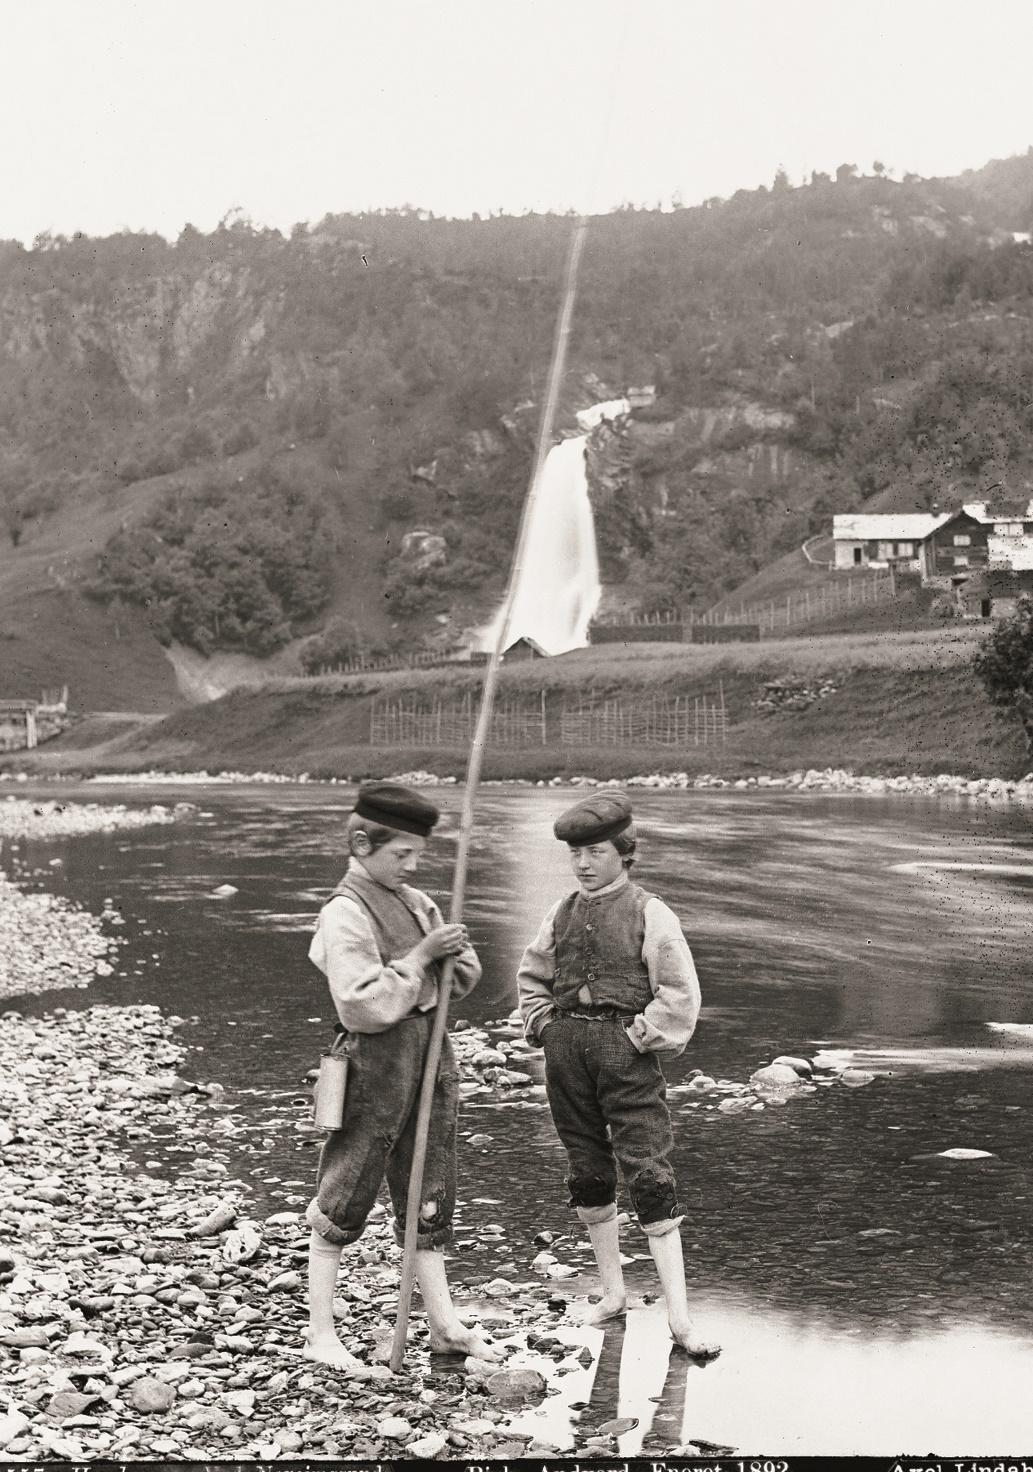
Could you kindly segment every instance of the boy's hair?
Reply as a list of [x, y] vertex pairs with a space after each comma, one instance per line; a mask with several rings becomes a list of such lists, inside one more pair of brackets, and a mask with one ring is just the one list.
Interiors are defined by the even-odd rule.
[[633, 822], [610, 840], [621, 857], [624, 867], [630, 870], [636, 859], [637, 835]]
[[352, 812], [346, 822], [346, 830], [349, 852], [354, 853], [353, 842], [354, 836], [360, 832], [365, 834], [370, 844], [370, 852], [375, 852], [393, 838], [400, 836], [398, 830], [371, 821]]

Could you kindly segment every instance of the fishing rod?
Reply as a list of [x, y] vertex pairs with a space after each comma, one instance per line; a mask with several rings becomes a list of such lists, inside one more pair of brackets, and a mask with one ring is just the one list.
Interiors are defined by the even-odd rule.
[[[476, 797], [490, 725], [502, 654], [506, 648], [544, 462], [550, 449], [568, 347], [580, 263], [588, 224], [581, 216], [574, 225], [568, 247], [563, 287], [531, 475], [523, 509], [506, 594], [482, 688], [479, 711], [467, 767], [450, 911], [450, 923], [462, 923]], [[404, 1360], [415, 1268], [424, 1171], [433, 1093], [442, 1049], [453, 980], [454, 960], [450, 957], [443, 962], [435, 1012], [421, 1086], [406, 1210], [406, 1222], [397, 1314], [389, 1365], [397, 1374]]]

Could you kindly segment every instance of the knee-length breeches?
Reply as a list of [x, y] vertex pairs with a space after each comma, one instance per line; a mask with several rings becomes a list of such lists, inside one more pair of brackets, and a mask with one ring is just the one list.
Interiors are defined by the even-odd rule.
[[626, 1033], [624, 1020], [613, 1016], [583, 1018], [559, 1012], [541, 1034], [545, 1053], [547, 1094], [555, 1126], [568, 1155], [571, 1202], [585, 1221], [603, 1220], [615, 1210], [618, 1163], [641, 1225], [653, 1236], [672, 1229], [680, 1221], [672, 1162], [673, 1135], [663, 1074], [656, 1055], [639, 1053]]
[[[400, 1245], [404, 1239], [408, 1185], [412, 1162], [420, 1088], [434, 1012], [408, 1018], [379, 1034], [350, 1033], [339, 1036], [332, 1051], [347, 1053], [349, 1067], [342, 1129], [330, 1133], [322, 1147], [317, 1174], [317, 1193], [306, 1213], [307, 1222], [330, 1243], [344, 1245], [359, 1239], [385, 1176], [395, 1216], [395, 1235]], [[446, 1033], [434, 1091], [424, 1171], [418, 1242], [420, 1249], [440, 1247], [451, 1238], [456, 1189], [456, 1146], [458, 1078], [453, 1050]]]

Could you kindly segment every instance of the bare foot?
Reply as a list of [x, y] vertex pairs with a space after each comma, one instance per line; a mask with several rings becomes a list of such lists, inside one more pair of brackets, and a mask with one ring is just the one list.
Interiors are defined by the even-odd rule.
[[475, 1330], [458, 1323], [456, 1327], [447, 1331], [430, 1330], [430, 1348], [432, 1352], [440, 1354], [460, 1354], [491, 1362], [500, 1362], [503, 1357], [501, 1350]]
[[328, 1334], [315, 1337], [307, 1336], [302, 1352], [305, 1358], [328, 1366], [342, 1372], [351, 1379], [362, 1381], [372, 1378], [371, 1370], [347, 1350], [335, 1335]]
[[597, 1325], [624, 1314], [628, 1307], [626, 1294], [615, 1295], [605, 1296], [597, 1303], [588, 1303], [581, 1305], [574, 1311], [577, 1321], [586, 1325]]
[[702, 1340], [689, 1325], [676, 1327], [671, 1325], [671, 1335], [676, 1345], [692, 1358], [701, 1361], [707, 1361], [715, 1359], [721, 1352], [721, 1345]]

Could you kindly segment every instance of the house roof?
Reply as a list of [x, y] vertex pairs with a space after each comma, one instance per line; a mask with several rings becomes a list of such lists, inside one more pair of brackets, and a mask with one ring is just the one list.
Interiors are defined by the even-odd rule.
[[962, 510], [976, 521], [986, 524], [1002, 521], [1033, 521], [1033, 498], [1019, 498], [1011, 500], [1001, 500], [965, 503]]
[[517, 648], [524, 646], [531, 648], [536, 654], [542, 657], [548, 657], [548, 653], [538, 642], [528, 635], [521, 635], [512, 641], [506, 648], [504, 653], [508, 653]]
[[895, 540], [922, 541], [950, 518], [950, 513], [890, 513], [886, 514], [843, 514], [833, 516], [833, 537], [837, 540]]
[[963, 591], [966, 595], [979, 595], [985, 593], [998, 596], [1015, 596], [1021, 593], [1033, 593], [1033, 570], [988, 569], [971, 577], [964, 586]]

